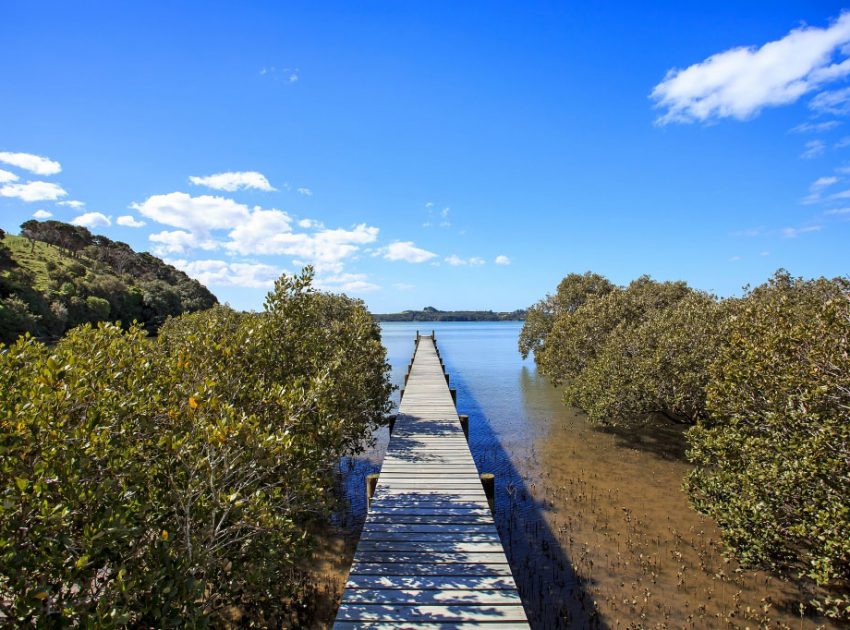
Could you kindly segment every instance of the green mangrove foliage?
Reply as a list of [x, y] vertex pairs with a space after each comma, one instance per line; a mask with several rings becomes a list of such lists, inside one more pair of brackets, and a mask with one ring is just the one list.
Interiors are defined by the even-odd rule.
[[[592, 421], [637, 426], [648, 413], [661, 413], [675, 421], [693, 425], [688, 433], [689, 457], [696, 467], [685, 482], [694, 507], [715, 518], [729, 547], [742, 563], [803, 577], [822, 587], [814, 604], [829, 616], [850, 620], [850, 331], [850, 282], [845, 278], [804, 281], [779, 270], [770, 281], [741, 297], [721, 300], [677, 282], [657, 282], [643, 276], [626, 287], [602, 292], [588, 287], [573, 309], [557, 309], [551, 296], [531, 308], [518, 346], [524, 355], [533, 349], [537, 367], [555, 383], [564, 385], [564, 401], [584, 409]], [[573, 273], [562, 281], [582, 291], [581, 277]]]
[[802, 281], [781, 273], [767, 284], [749, 293], [728, 324], [727, 338], [708, 370], [706, 418], [689, 432], [690, 458], [697, 465], [685, 484], [696, 507], [716, 519], [728, 543], [746, 564], [799, 572], [827, 589], [828, 595], [815, 603], [829, 616], [850, 620], [850, 284], [847, 279]]
[[0, 352], [0, 616], [16, 624], [161, 627], [217, 623], [236, 614], [265, 627], [291, 624], [289, 603], [299, 598], [304, 560], [311, 547], [310, 530], [330, 509], [334, 465], [342, 454], [360, 449], [389, 411], [388, 369], [377, 326], [360, 301], [312, 290], [310, 269], [300, 276], [279, 278], [261, 313], [239, 313], [222, 306], [168, 320], [154, 340], [136, 326], [125, 330], [110, 324], [79, 326], [51, 347], [25, 336]]

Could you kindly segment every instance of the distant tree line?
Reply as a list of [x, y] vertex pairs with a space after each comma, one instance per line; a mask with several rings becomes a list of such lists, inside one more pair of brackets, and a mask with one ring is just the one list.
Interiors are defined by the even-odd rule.
[[361, 451], [389, 411], [391, 386], [379, 328], [360, 301], [313, 290], [310, 268], [304, 274], [279, 278], [261, 313], [240, 313], [221, 306], [169, 319], [153, 340], [137, 325], [126, 329], [106, 323], [76, 327], [51, 347], [25, 336], [0, 353], [0, 619], [17, 627], [307, 627], [303, 603], [314, 587], [307, 574], [314, 532], [332, 508], [335, 469], [342, 454]]
[[209, 308], [217, 303], [215, 296], [201, 284], [151, 254], [134, 252], [127, 244], [92, 234], [87, 228], [55, 221], [29, 221], [22, 224], [20, 237], [2, 235], [0, 242], [0, 341], [9, 343], [25, 332], [46, 339], [58, 339], [67, 330], [77, 325], [102, 321], [120, 321], [126, 326], [136, 320], [150, 332], [155, 332], [167, 317]]
[[519, 321], [525, 319], [526, 310], [521, 309], [510, 312], [495, 312], [491, 310], [477, 311], [442, 311], [430, 306], [420, 310], [406, 310], [400, 313], [386, 314], [375, 314], [374, 318], [378, 321], [396, 322], [405, 321], [421, 321], [425, 322], [438, 321]]
[[523, 356], [533, 353], [538, 369], [554, 383], [563, 385], [565, 402], [585, 410], [592, 421], [636, 427], [648, 413], [661, 413], [672, 421], [688, 424], [689, 459], [696, 465], [685, 481], [693, 505], [716, 520], [730, 549], [745, 565], [762, 567], [811, 580], [822, 589], [812, 603], [823, 613], [836, 619], [850, 619], [850, 282], [846, 278], [803, 280], [780, 270], [765, 284], [746, 291], [744, 297], [723, 299], [689, 287], [683, 282], [659, 282], [644, 276], [621, 288], [596, 273], [567, 275], [554, 292], [530, 308], [518, 344]]

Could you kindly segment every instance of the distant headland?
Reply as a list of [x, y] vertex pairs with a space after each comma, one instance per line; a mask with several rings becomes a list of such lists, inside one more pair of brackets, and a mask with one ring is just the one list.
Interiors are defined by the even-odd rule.
[[406, 310], [399, 313], [381, 314], [373, 314], [374, 320], [388, 322], [415, 321], [524, 321], [527, 311], [523, 309], [507, 312], [495, 312], [491, 310], [463, 311], [444, 311], [428, 306], [421, 310]]

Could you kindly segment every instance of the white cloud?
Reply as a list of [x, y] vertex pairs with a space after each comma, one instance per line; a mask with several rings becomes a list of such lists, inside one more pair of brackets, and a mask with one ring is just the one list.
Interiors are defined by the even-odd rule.
[[435, 204], [434, 203], [429, 201], [425, 203], [425, 208], [433, 208], [433, 207]]
[[217, 190], [234, 191], [241, 189], [256, 189], [266, 191], [273, 191], [275, 190], [264, 175], [255, 171], [245, 171], [241, 172], [224, 172], [206, 176], [192, 176], [188, 178], [192, 184], [204, 186]]
[[741, 260], [741, 257], [739, 256], [733, 256], [729, 258], [730, 263], [731, 262], [736, 262]]
[[205, 234], [214, 229], [230, 229], [242, 223], [249, 217], [250, 211], [247, 206], [224, 197], [205, 195], [194, 197], [182, 192], [175, 192], [167, 194], [154, 195], [141, 203], [135, 203], [130, 206], [146, 217], [162, 224]]
[[45, 157], [26, 153], [4, 152], [0, 152], [0, 162], [8, 164], [31, 172], [43, 176], [53, 175], [61, 172], [61, 167], [60, 163]]
[[841, 121], [831, 120], [818, 123], [807, 122], [796, 126], [789, 131], [793, 133], [820, 133], [828, 131], [840, 125]]
[[805, 151], [799, 156], [804, 159], [812, 159], [822, 154], [825, 149], [825, 143], [820, 140], [812, 140], [805, 143]]
[[761, 251], [759, 255], [763, 257], [769, 256], [770, 254], [770, 252], [768, 251]]
[[834, 149], [842, 149], [850, 146], [850, 136], [845, 136], [837, 141], [834, 145]]
[[651, 97], [664, 113], [658, 117], [657, 124], [701, 122], [728, 117], [744, 120], [756, 115], [765, 107], [789, 104], [826, 83], [850, 75], [850, 63], [845, 46], [850, 42], [850, 13], [843, 13], [828, 28], [804, 27], [794, 29], [781, 39], [769, 42], [760, 47], [739, 47], [715, 54], [685, 69], [672, 69], [652, 91]]
[[102, 213], [98, 212], [89, 212], [78, 216], [70, 222], [74, 225], [90, 228], [111, 226], [111, 219]]
[[825, 214], [830, 215], [839, 215], [850, 214], [850, 207], [845, 207], [841, 208], [836, 208], [827, 210]]
[[393, 286], [396, 289], [400, 291], [409, 291], [414, 289], [415, 285], [407, 283], [400, 282], [398, 283], [394, 283]]
[[452, 266], [460, 266], [464, 265], [479, 266], [485, 264], [485, 260], [479, 257], [473, 257], [465, 259], [453, 254], [444, 259], [446, 263]]
[[820, 231], [823, 226], [815, 225], [800, 228], [796, 228], [788, 227], [781, 230], [782, 237], [790, 238], [794, 238], [802, 234]]
[[437, 254], [418, 247], [411, 241], [397, 241], [385, 247], [380, 250], [384, 258], [391, 261], [403, 261], [411, 263], [419, 263], [426, 262], [436, 257]]
[[[296, 257], [300, 262], [312, 264], [318, 271], [341, 272], [343, 260], [355, 254], [361, 246], [375, 241], [379, 232], [378, 228], [360, 224], [349, 230], [343, 229], [324, 229], [310, 233], [297, 233], [292, 231], [292, 220], [284, 211], [255, 209], [247, 220], [232, 230], [228, 235], [231, 240], [224, 245], [229, 250], [241, 254], [288, 255]], [[312, 223], [311, 228], [321, 224]]]
[[495, 264], [502, 265], [510, 265], [511, 263], [511, 259], [507, 256], [503, 255], [499, 255], [494, 259]]
[[315, 283], [318, 289], [337, 292], [360, 293], [372, 292], [380, 289], [380, 286], [368, 281], [368, 276], [364, 274], [343, 273], [339, 274], [317, 278]]
[[130, 215], [122, 215], [117, 218], [116, 221], [117, 224], [125, 227], [138, 228], [145, 226], [147, 224], [143, 221], [138, 220]]
[[443, 218], [447, 218], [449, 214], [450, 210], [450, 207], [444, 207], [440, 212], [440, 214]]
[[305, 196], [313, 196], [313, 193], [311, 189], [306, 187], [299, 187], [297, 190], [298, 193]]
[[325, 227], [322, 222], [310, 219], [302, 219], [298, 221], [298, 226], [302, 228], [307, 229], [316, 228], [316, 229]]
[[0, 189], [0, 196], [18, 198], [26, 202], [45, 201], [52, 201], [67, 195], [67, 192], [60, 186], [52, 182], [36, 181], [30, 181], [26, 183], [14, 183], [3, 185]]
[[57, 202], [57, 205], [70, 207], [76, 209], [78, 209], [85, 206], [85, 202], [80, 201], [76, 200], [69, 200], [67, 201], [61, 201]]
[[[301, 220], [300, 227], [308, 226], [313, 232], [293, 232], [293, 218], [278, 209], [249, 208], [228, 198], [207, 195], [196, 197], [180, 192], [168, 194], [152, 196], [145, 201], [131, 205], [144, 216], [162, 224], [180, 229], [152, 234], [150, 240], [159, 244], [155, 252], [161, 254], [183, 254], [194, 248], [210, 250], [222, 247], [236, 255], [292, 255], [298, 264], [312, 264], [318, 272], [341, 273], [343, 260], [357, 253], [362, 245], [377, 240], [378, 228], [361, 224], [349, 229], [326, 229], [318, 221]], [[215, 230], [227, 230], [227, 239], [213, 236]]]
[[17, 181], [20, 178], [15, 174], [7, 170], [0, 169], [0, 183], [5, 183]]
[[179, 259], [166, 261], [207, 286], [233, 286], [255, 288], [271, 288], [275, 281], [284, 271], [271, 265], [256, 263], [242, 263], [211, 259], [205, 260], [189, 261]]
[[213, 250], [219, 248], [219, 243], [208, 237], [200, 236], [196, 233], [183, 230], [176, 230], [172, 231], [163, 231], [149, 235], [149, 240], [159, 244], [154, 249], [155, 254], [161, 256], [172, 254], [184, 254], [194, 249]]
[[32, 216], [37, 219], [42, 220], [47, 219], [53, 216], [51, 212], [39, 209], [34, 212]]

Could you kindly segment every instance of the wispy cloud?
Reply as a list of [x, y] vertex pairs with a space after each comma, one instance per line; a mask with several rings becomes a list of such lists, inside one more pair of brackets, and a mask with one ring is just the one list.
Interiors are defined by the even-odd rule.
[[262, 68], [258, 73], [262, 76], [267, 77], [275, 81], [282, 80], [287, 83], [292, 84], [296, 83], [300, 77], [300, 70], [297, 68], [279, 68], [275, 66], [267, 66]]
[[461, 266], [465, 265], [478, 266], [484, 265], [486, 261], [482, 258], [478, 257], [471, 257], [465, 259], [453, 254], [445, 258], [444, 261], [451, 266]]
[[58, 162], [45, 157], [33, 154], [16, 152], [0, 152], [0, 162], [31, 172], [37, 175], [46, 176], [53, 175], [61, 172], [61, 164]]
[[18, 198], [25, 202], [48, 201], [54, 201], [68, 194], [60, 185], [51, 182], [37, 181], [31, 181], [24, 183], [12, 183], [4, 185], [0, 188], [0, 196]]
[[830, 120], [816, 123], [806, 122], [796, 126], [789, 131], [792, 133], [822, 133], [833, 129], [841, 124], [841, 122], [836, 120]]
[[380, 249], [379, 252], [386, 260], [395, 261], [402, 261], [416, 264], [429, 261], [437, 257], [437, 254], [416, 246], [413, 241], [397, 241], [385, 247]]
[[271, 192], [275, 190], [264, 175], [255, 171], [235, 171], [231, 172], [224, 172], [206, 176], [190, 176], [189, 180], [192, 184], [203, 186], [217, 190], [229, 191], [230, 192], [242, 189], [254, 189]]
[[98, 212], [89, 212], [78, 216], [70, 222], [74, 225], [90, 228], [106, 227], [111, 225], [111, 219], [102, 213]]
[[[756, 115], [764, 108], [792, 103], [828, 83], [846, 77], [850, 72], [850, 61], [846, 47], [850, 40], [850, 13], [843, 13], [828, 28], [802, 27], [792, 30], [784, 37], [757, 47], [739, 47], [715, 54], [684, 69], [671, 69], [650, 94], [656, 106], [664, 112], [657, 118], [657, 124], [703, 122], [724, 118], [747, 119]], [[821, 98], [827, 105], [834, 100], [834, 96]]]
[[788, 227], [782, 229], [781, 232], [782, 236], [786, 238], [795, 238], [800, 235], [808, 233], [817, 232], [821, 230], [823, 226], [817, 225], [801, 227], [800, 228]]
[[299, 187], [298, 189], [297, 187], [297, 192], [302, 195], [310, 197], [314, 195], [311, 189], [306, 187]]
[[809, 193], [802, 201], [805, 205], [817, 203], [823, 200], [822, 196], [825, 189], [833, 185], [839, 181], [838, 176], [822, 176], [813, 182], [810, 186]]
[[512, 261], [511, 260], [508, 256], [503, 255], [499, 255], [494, 259], [495, 264], [500, 265], [510, 265]]
[[825, 143], [820, 140], [812, 140], [805, 143], [803, 153], [799, 156], [804, 159], [812, 159], [822, 154], [826, 147]]
[[850, 88], [844, 88], [842, 89], [822, 92], [816, 95], [809, 103], [810, 108], [818, 112], [823, 113], [837, 115], [845, 115], [850, 112]]
[[57, 205], [70, 207], [76, 209], [82, 208], [85, 204], [85, 202], [77, 200], [69, 200], [65, 201], [61, 201], [57, 202]]
[[415, 285], [407, 283], [399, 282], [392, 285], [396, 290], [403, 291], [409, 291], [415, 289]]
[[843, 215], [850, 214], [850, 207], [844, 207], [840, 208], [836, 208], [830, 209], [825, 212], [826, 215]]

